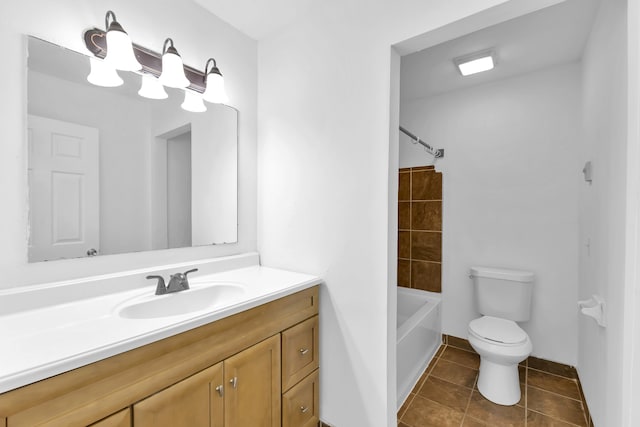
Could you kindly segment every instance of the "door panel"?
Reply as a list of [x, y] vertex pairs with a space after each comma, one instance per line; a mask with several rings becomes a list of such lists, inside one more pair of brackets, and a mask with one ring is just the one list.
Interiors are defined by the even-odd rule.
[[226, 360], [224, 369], [226, 390], [225, 395], [225, 427], [273, 427], [280, 426], [281, 421], [280, 368], [280, 335], [276, 335]]
[[99, 137], [97, 129], [66, 122], [30, 115], [28, 119], [29, 179], [30, 213], [29, 262], [67, 258], [85, 257], [90, 249], [99, 250], [99, 155], [98, 151]]
[[175, 427], [221, 427], [223, 420], [223, 400], [215, 388], [222, 383], [222, 363], [218, 363], [140, 402], [133, 406], [134, 427], [170, 426]]

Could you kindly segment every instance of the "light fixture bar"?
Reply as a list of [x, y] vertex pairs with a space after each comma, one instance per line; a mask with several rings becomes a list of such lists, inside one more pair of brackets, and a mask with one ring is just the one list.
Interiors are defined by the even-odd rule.
[[[161, 75], [162, 65], [162, 54], [155, 52], [135, 44], [132, 45], [138, 61], [142, 64], [142, 71], [151, 74], [158, 78]], [[84, 34], [84, 39], [87, 49], [97, 57], [104, 59], [107, 51], [106, 38], [106, 31], [95, 28], [87, 30]], [[184, 68], [185, 75], [190, 82], [188, 88], [197, 92], [203, 93], [206, 87], [205, 78], [205, 73], [192, 67], [185, 65]]]
[[495, 67], [495, 56], [493, 50], [487, 50], [470, 54], [455, 58], [453, 61], [462, 76], [467, 76], [490, 70]]

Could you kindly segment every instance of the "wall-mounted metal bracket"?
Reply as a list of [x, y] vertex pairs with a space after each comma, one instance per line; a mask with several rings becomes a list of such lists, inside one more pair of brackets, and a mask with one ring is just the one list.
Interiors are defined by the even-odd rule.
[[[150, 50], [139, 45], [133, 44], [134, 53], [137, 59], [143, 67], [141, 72], [151, 74], [159, 78], [162, 70], [162, 54]], [[106, 38], [106, 31], [95, 28], [85, 31], [84, 36], [85, 45], [89, 51], [99, 58], [104, 59], [107, 53]], [[205, 76], [204, 72], [186, 65], [184, 67], [185, 74], [191, 83], [189, 88], [202, 94], [205, 89]]]

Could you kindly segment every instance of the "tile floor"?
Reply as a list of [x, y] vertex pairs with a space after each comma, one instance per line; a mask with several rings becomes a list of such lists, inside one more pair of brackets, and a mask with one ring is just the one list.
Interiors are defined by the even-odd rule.
[[517, 405], [507, 407], [495, 404], [487, 400], [478, 392], [476, 384], [478, 375], [479, 357], [463, 340], [457, 340], [455, 345], [443, 344], [427, 369], [401, 408], [398, 413], [398, 427], [445, 427], [449, 426], [464, 427], [486, 426], [497, 427], [505, 426], [554, 427], [589, 426], [589, 414], [583, 408], [581, 392], [574, 372], [550, 366], [543, 360], [532, 358], [520, 366], [520, 378], [523, 397]]

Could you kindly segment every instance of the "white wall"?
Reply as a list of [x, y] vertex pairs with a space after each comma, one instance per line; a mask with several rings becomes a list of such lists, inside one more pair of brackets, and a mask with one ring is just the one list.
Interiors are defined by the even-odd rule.
[[[322, 275], [326, 282], [321, 291], [321, 418], [338, 426], [371, 427], [396, 424], [395, 376], [389, 372], [395, 368], [395, 326], [387, 320], [396, 309], [389, 294], [389, 258], [396, 258], [396, 248], [389, 209], [394, 189], [389, 188], [389, 169], [397, 169], [397, 161], [390, 157], [389, 134], [396, 131], [390, 119], [391, 85], [400, 77], [396, 70], [391, 74], [391, 45], [503, 2], [499, 0], [463, 1], [396, 2], [391, 0], [315, 2], [309, 16], [300, 18], [290, 27], [259, 44], [259, 248], [263, 264]], [[508, 8], [487, 12], [482, 19], [490, 26], [510, 12], [512, 17], [551, 2], [510, 1]]]
[[625, 305], [623, 356], [622, 368], [624, 372], [622, 394], [623, 426], [640, 424], [640, 405], [636, 404], [640, 401], [640, 288], [637, 284], [640, 280], [640, 272], [636, 263], [640, 256], [640, 169], [636, 166], [640, 165], [640, 77], [640, 18], [640, 2], [627, 2], [627, 28], [628, 92], [628, 115], [627, 184], [627, 204], [626, 281], [624, 301]]
[[[532, 340], [534, 356], [572, 365], [577, 363], [577, 316], [575, 307], [577, 296], [578, 185], [582, 166], [578, 157], [581, 118], [580, 87], [581, 67], [576, 63], [555, 67], [488, 84], [403, 103], [401, 107], [400, 123], [434, 146], [445, 149], [445, 158], [437, 162], [436, 168], [443, 173], [443, 332], [466, 339], [468, 322], [477, 317], [469, 272], [471, 265], [483, 265], [530, 270], [535, 273], [531, 320], [522, 324]], [[432, 159], [421, 149], [403, 139], [400, 146], [400, 168]]]
[[[0, 288], [19, 286], [38, 282], [60, 280], [123, 270], [256, 250], [256, 137], [257, 87], [257, 43], [193, 3], [167, 0], [126, 1], [122, 0], [98, 1], [63, 0], [55, 2], [40, 0], [8, 1], [0, 3], [0, 15], [8, 17], [0, 28], [0, 37], [3, 41], [5, 64], [0, 70], [0, 114], [3, 118], [3, 141], [0, 159], [0, 192], [3, 196], [3, 208], [0, 215], [0, 266], [3, 276]], [[240, 111], [239, 130], [239, 236], [237, 244], [96, 257], [91, 259], [73, 260], [28, 264], [26, 236], [27, 223], [26, 124], [26, 33], [84, 53], [83, 30], [93, 27], [103, 28], [105, 12], [109, 9], [114, 10], [119, 20], [135, 42], [156, 51], [160, 51], [165, 37], [172, 37], [186, 64], [202, 69], [208, 57], [214, 56], [224, 76], [231, 104]]]
[[191, 235], [192, 231], [191, 211], [192, 185], [191, 148], [192, 140], [190, 131], [167, 140], [167, 165], [166, 169], [167, 177], [167, 239], [169, 248], [191, 247], [192, 241]]
[[[238, 161], [239, 153], [239, 144], [235, 141], [238, 130], [238, 113], [235, 109], [219, 104], [209, 104], [205, 113], [192, 113], [182, 110], [179, 106], [183, 97], [179, 97], [176, 102], [162, 102], [163, 108], [153, 108], [151, 133], [155, 140], [151, 150], [156, 165], [166, 164], [162, 161], [166, 155], [166, 139], [188, 129], [191, 133], [191, 165], [192, 175], [197, 178], [192, 180], [192, 244], [196, 246], [236, 242], [238, 238], [237, 222], [238, 212], [237, 201], [239, 169]], [[155, 194], [152, 201], [155, 222], [154, 229], [161, 229], [167, 221], [160, 210], [166, 209], [166, 198], [161, 187], [166, 187], [166, 175], [160, 167], [151, 171]], [[154, 247], [163, 247], [164, 239], [157, 239], [154, 234]]]
[[606, 329], [598, 327], [593, 320], [581, 316], [579, 322], [579, 349], [578, 370], [592, 416], [596, 426], [622, 426], [623, 378], [631, 373], [623, 371], [623, 352], [625, 272], [625, 231], [627, 128], [627, 28], [625, 0], [607, 0], [602, 3], [585, 50], [583, 82], [584, 106], [583, 141], [580, 148], [582, 161], [592, 160], [593, 166], [593, 184], [589, 186], [583, 183], [580, 188], [580, 275], [579, 298], [584, 299], [598, 293], [606, 300], [608, 324]]

